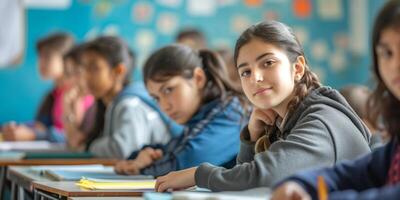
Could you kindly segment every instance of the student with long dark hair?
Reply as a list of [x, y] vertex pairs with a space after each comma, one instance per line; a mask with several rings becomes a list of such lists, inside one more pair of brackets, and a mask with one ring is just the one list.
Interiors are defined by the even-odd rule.
[[103, 127], [99, 128], [100, 124], [96, 124], [96, 130], [101, 130], [102, 132], [94, 138], [90, 138], [89, 151], [99, 157], [107, 157], [111, 158], [124, 159], [128, 158], [131, 152], [142, 148], [143, 146], [151, 144], [167, 143], [175, 131], [181, 131], [180, 127], [175, 130], [175, 124], [161, 112], [156, 104], [149, 95], [146, 90], [143, 83], [139, 82], [130, 83], [130, 77], [133, 66], [133, 54], [123, 40], [112, 36], [102, 36], [91, 41], [85, 44], [82, 55], [85, 77], [88, 89], [101, 103], [97, 102], [98, 107], [101, 115], [101, 108], [105, 108], [105, 112], [103, 116], [99, 116], [100, 121], [104, 122]]
[[164, 191], [168, 189], [180, 189], [195, 185], [215, 191], [228, 190], [241, 190], [264, 186], [271, 186], [278, 181], [300, 170], [318, 166], [330, 166], [341, 160], [356, 158], [356, 156], [370, 152], [368, 144], [370, 135], [361, 120], [337, 91], [328, 87], [323, 87], [316, 76], [309, 68], [302, 47], [289, 27], [276, 21], [266, 21], [249, 27], [237, 40], [234, 55], [235, 65], [240, 76], [243, 91], [254, 106], [248, 125], [242, 130], [240, 152], [237, 158], [238, 164], [232, 170], [214, 166], [208, 163], [201, 164], [200, 166], [176, 172], [158, 178], [156, 186], [158, 191]]
[[377, 82], [376, 87], [368, 104], [368, 113], [370, 121], [378, 125], [383, 119], [384, 127], [391, 137], [390, 142], [386, 145], [365, 156], [359, 158], [353, 161], [348, 161], [340, 163], [331, 168], [327, 168], [309, 171], [300, 173], [287, 179], [276, 188], [273, 199], [286, 200], [292, 200], [318, 199], [318, 191], [322, 194], [321, 189], [318, 189], [317, 178], [320, 175], [326, 184], [327, 199], [334, 200], [353, 200], [360, 199], [364, 200], [383, 199], [392, 200], [400, 198], [400, 122], [400, 22], [400, 1], [393, 0], [386, 3], [379, 13], [375, 21], [372, 36], [372, 43], [373, 73]]
[[241, 93], [234, 88], [228, 77], [224, 62], [217, 53], [207, 50], [197, 51], [183, 45], [170, 45], [158, 50], [150, 56], [144, 67], [144, 78], [146, 86], [151, 96], [155, 99], [166, 114], [178, 123], [185, 126], [185, 131], [180, 137], [172, 139], [166, 146], [148, 147], [139, 152], [134, 152], [130, 160], [116, 164], [117, 173], [128, 174], [145, 174], [157, 176], [164, 175], [169, 172], [196, 166], [203, 162], [208, 162], [218, 165], [231, 166], [238, 151], [239, 143], [238, 133], [247, 121], [246, 109], [246, 101]]

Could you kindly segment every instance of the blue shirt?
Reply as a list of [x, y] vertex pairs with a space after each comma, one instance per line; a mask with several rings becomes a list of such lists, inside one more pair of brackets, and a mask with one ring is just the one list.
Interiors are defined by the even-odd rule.
[[[217, 165], [223, 165], [235, 159], [237, 153], [239, 149], [239, 135], [241, 128], [249, 121], [245, 115], [245, 111], [239, 102], [238, 98], [235, 97], [223, 103], [220, 99], [214, 100], [202, 106], [199, 110], [187, 123], [184, 131], [182, 135], [172, 139], [166, 146], [150, 146], [154, 148], [161, 148], [164, 154], [163, 158], [157, 161], [150, 166], [141, 170], [142, 174], [158, 176], [163, 175], [169, 172], [184, 169], [198, 165], [204, 162], [208, 162]], [[139, 152], [134, 152], [130, 158], [135, 158]]]
[[387, 180], [387, 176], [392, 159], [398, 142], [392, 141], [385, 146], [378, 148], [372, 152], [353, 161], [346, 161], [338, 164], [332, 168], [327, 168], [316, 170], [307, 171], [291, 177], [283, 181], [295, 181], [301, 184], [307, 191], [311, 195], [313, 199], [317, 199], [317, 178], [319, 175], [323, 176], [327, 184], [329, 193], [329, 199], [332, 200], [362, 200], [374, 200], [383, 199], [387, 200], [392, 199], [400, 199], [400, 184], [389, 186], [385, 185]]

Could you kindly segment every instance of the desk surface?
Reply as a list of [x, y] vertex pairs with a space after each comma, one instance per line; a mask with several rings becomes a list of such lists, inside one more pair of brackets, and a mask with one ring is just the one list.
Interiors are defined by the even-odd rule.
[[66, 197], [98, 197], [96, 196], [109, 197], [116, 196], [125, 197], [129, 196], [138, 197], [142, 196], [143, 192], [150, 191], [148, 190], [90, 190], [82, 188], [76, 185], [76, 182], [67, 181], [51, 182], [47, 181], [43, 182], [38, 182], [34, 181], [33, 184], [34, 189], [43, 191]]
[[29, 191], [33, 191], [33, 184], [32, 186], [33, 181], [51, 181], [51, 180], [41, 175], [40, 174], [40, 173], [36, 171], [30, 170], [30, 167], [26, 167], [10, 166], [8, 170], [7, 171], [7, 179], [15, 183], [20, 186]]
[[117, 160], [111, 159], [103, 159], [92, 158], [88, 159], [42, 159], [22, 160], [0, 160], [0, 166], [17, 165], [68, 165], [75, 165], [94, 164], [100, 164], [104, 165], [111, 166], [116, 164]]

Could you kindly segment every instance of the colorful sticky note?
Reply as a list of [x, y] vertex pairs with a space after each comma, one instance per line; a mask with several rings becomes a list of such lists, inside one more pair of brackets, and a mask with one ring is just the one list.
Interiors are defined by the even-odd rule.
[[293, 10], [296, 17], [303, 18], [307, 18], [311, 16], [312, 9], [312, 5], [311, 0], [293, 0]]

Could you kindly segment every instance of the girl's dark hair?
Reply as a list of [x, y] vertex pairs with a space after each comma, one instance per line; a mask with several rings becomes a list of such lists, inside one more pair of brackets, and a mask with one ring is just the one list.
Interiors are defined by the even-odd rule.
[[93, 114], [94, 120], [93, 118], [92, 126], [88, 128], [85, 142], [86, 146], [85, 151], [89, 150], [90, 146], [94, 140], [100, 137], [104, 129], [105, 120], [106, 106], [102, 100], [98, 99], [97, 99], [93, 105], [90, 112], [94, 113]]
[[174, 45], [170, 45], [160, 49], [155, 52], [149, 57], [144, 66], [143, 74], [145, 83], [149, 80], [160, 82], [166, 81], [175, 76], [181, 76], [188, 79], [193, 77], [195, 68], [199, 67], [203, 69], [206, 75], [208, 81], [207, 82], [203, 94], [202, 102], [205, 103], [217, 98], [224, 100], [231, 96], [237, 96], [241, 99], [242, 103], [246, 102], [240, 90], [234, 87], [228, 76], [228, 73], [224, 62], [218, 54], [209, 50], [201, 50], [197, 51], [183, 45], [175, 44]]
[[[307, 95], [311, 91], [316, 88], [319, 88], [321, 85], [317, 76], [309, 69], [303, 48], [296, 37], [293, 32], [289, 27], [282, 23], [275, 21], [265, 21], [256, 24], [250, 27], [241, 34], [236, 43], [234, 54], [234, 59], [235, 67], [238, 65], [237, 61], [239, 54], [241, 48], [252, 40], [257, 39], [266, 43], [271, 44], [283, 50], [286, 54], [288, 58], [291, 63], [295, 63], [299, 56], [303, 56], [306, 62], [305, 70], [303, 76], [300, 80], [295, 82], [294, 95], [293, 99], [289, 102], [288, 107], [288, 112], [292, 112]], [[266, 139], [270, 138], [262, 137]]]
[[130, 81], [130, 75], [134, 67], [135, 56], [134, 53], [123, 40], [118, 37], [112, 36], [101, 36], [85, 44], [84, 51], [92, 51], [104, 58], [108, 63], [111, 68], [115, 67], [122, 63], [128, 70], [127, 77], [126, 75], [124, 84], [128, 84]]
[[80, 64], [81, 62], [81, 57], [84, 47], [84, 45], [80, 44], [76, 44], [78, 45], [73, 46], [70, 50], [65, 53], [63, 57], [64, 61], [68, 59], [70, 59], [74, 62]]
[[289, 104], [289, 111], [290, 111], [297, 107], [298, 103], [312, 90], [321, 86], [318, 77], [309, 69], [305, 55], [302, 47], [298, 40], [290, 28], [284, 24], [276, 21], [264, 21], [266, 22], [261, 22], [250, 27], [242, 33], [236, 43], [234, 57], [235, 66], [237, 66], [237, 61], [239, 53], [241, 47], [248, 43], [254, 39], [258, 39], [267, 43], [269, 43], [281, 49], [285, 52], [288, 57], [291, 63], [297, 62], [296, 61], [299, 56], [303, 56], [306, 62], [305, 71], [303, 76], [300, 80], [296, 82], [295, 89], [295, 94], [293, 100]]
[[400, 133], [399, 135], [400, 125], [399, 121], [400, 119], [400, 102], [390, 91], [384, 83], [381, 76], [379, 72], [378, 57], [376, 52], [376, 48], [380, 41], [382, 31], [389, 28], [396, 28], [400, 27], [400, 1], [396, 0], [393, 0], [386, 3], [385, 5], [380, 11], [375, 20], [372, 36], [372, 50], [373, 66], [372, 66], [374, 77], [377, 81], [375, 88], [368, 102], [368, 118], [376, 127], [380, 127], [379, 124], [383, 119], [383, 124], [386, 129], [391, 136], [395, 138], [400, 139]]
[[36, 49], [38, 52], [45, 51], [56, 52], [62, 54], [62, 55], [66, 53], [69, 49], [73, 47], [74, 43], [74, 38], [71, 34], [64, 32], [56, 32], [58, 33], [53, 33], [45, 37], [40, 39], [36, 44]]

